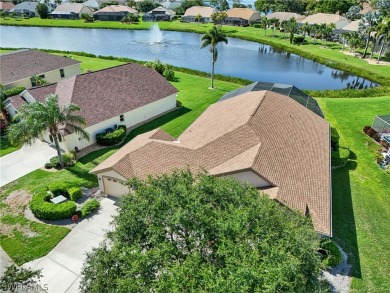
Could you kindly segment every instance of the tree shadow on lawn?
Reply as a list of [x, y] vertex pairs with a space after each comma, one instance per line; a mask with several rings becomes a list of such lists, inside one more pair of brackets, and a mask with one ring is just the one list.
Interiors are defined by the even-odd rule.
[[348, 254], [348, 263], [352, 264], [352, 269], [351, 273], [353, 277], [361, 278], [361, 272], [359, 252], [357, 241], [355, 218], [353, 209], [350, 182], [350, 177], [349, 172], [357, 168], [357, 163], [354, 161], [349, 161], [346, 166], [343, 168], [332, 170], [332, 193], [333, 227], [333, 237], [342, 247]]

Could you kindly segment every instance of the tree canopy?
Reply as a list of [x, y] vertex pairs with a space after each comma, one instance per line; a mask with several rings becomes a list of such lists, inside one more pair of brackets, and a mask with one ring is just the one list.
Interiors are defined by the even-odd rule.
[[129, 184], [134, 193], [122, 197], [118, 215], [113, 220], [114, 230], [108, 233], [104, 242], [87, 255], [82, 271], [81, 291], [90, 293], [99, 292], [312, 292], [319, 288], [320, 259], [317, 250], [319, 246], [319, 237], [313, 229], [309, 218], [303, 216], [258, 193], [256, 189], [231, 178], [218, 178], [202, 173], [194, 175], [189, 170], [175, 171], [172, 175], [163, 175], [142, 180], [132, 179]]

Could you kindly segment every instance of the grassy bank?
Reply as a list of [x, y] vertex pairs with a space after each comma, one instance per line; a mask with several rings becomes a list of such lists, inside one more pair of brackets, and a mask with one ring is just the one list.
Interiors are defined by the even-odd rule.
[[[228, 36], [252, 41], [265, 43], [316, 61], [334, 68], [346, 71], [371, 80], [384, 85], [390, 86], [390, 66], [383, 66], [368, 64], [367, 61], [347, 55], [341, 52], [341, 45], [332, 43], [325, 47], [317, 41], [307, 37], [308, 43], [304, 45], [294, 45], [290, 44], [288, 38], [285, 38], [283, 34], [277, 31], [273, 37], [270, 29], [266, 32], [262, 29], [250, 27], [242, 27], [222, 26]], [[43, 19], [36, 18], [16, 20], [11, 18], [6, 19], [0, 19], [0, 25], [38, 26], [55, 27], [66, 27], [118, 29], [128, 29], [132, 30], [139, 29], [148, 29], [155, 23], [145, 22], [141, 22], [137, 24], [123, 24], [119, 22], [105, 22], [97, 21], [93, 23], [85, 23], [80, 20], [65, 20]], [[213, 25], [209, 24], [183, 23], [177, 21], [171, 22], [159, 22], [160, 29], [168, 30], [203, 33]]]
[[0, 140], [0, 157], [4, 156], [17, 150], [20, 149], [20, 146], [14, 146], [10, 144], [9, 140], [5, 137], [1, 137]]
[[336, 127], [340, 136], [340, 145], [349, 148], [352, 154], [351, 160], [345, 168], [334, 170], [332, 174], [333, 180], [333, 224], [334, 238], [345, 250], [349, 256], [349, 261], [352, 265], [352, 271], [353, 279], [351, 292], [387, 292], [390, 287], [390, 254], [388, 248], [390, 244], [390, 208], [390, 178], [375, 162], [374, 158], [376, 150], [380, 148], [373, 140], [363, 134], [362, 130], [365, 125], [371, 125], [375, 115], [390, 113], [390, 96], [367, 99], [318, 99], [327, 120], [331, 123], [332, 127]]

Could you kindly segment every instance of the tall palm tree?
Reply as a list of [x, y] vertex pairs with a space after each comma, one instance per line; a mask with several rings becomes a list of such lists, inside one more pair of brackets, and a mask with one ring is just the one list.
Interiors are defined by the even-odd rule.
[[381, 46], [378, 56], [377, 63], [379, 63], [380, 58], [383, 52], [384, 46], [390, 39], [390, 17], [389, 17], [380, 22], [377, 28], [377, 37], [379, 45], [381, 43], [382, 43]]
[[287, 30], [290, 35], [290, 43], [293, 43], [294, 34], [298, 31], [298, 24], [295, 18], [292, 17], [288, 22], [287, 26]]
[[369, 44], [371, 37], [371, 32], [374, 30], [378, 23], [379, 19], [379, 14], [376, 10], [375, 12], [369, 12], [362, 17], [359, 23], [359, 33], [360, 33], [366, 36], [366, 43], [364, 53], [362, 58], [366, 57]]
[[263, 16], [265, 17], [261, 18], [261, 23], [260, 23], [262, 28], [264, 29], [265, 35], [266, 36], [267, 29], [268, 27], [268, 22], [269, 24], [267, 17]]
[[219, 27], [215, 26], [212, 27], [212, 28], [203, 35], [201, 39], [202, 41], [201, 48], [204, 48], [209, 46], [209, 49], [212, 54], [212, 61], [211, 82], [211, 87], [213, 90], [214, 86], [214, 66], [218, 56], [217, 45], [218, 43], [223, 42], [226, 44], [228, 43], [228, 40], [225, 33]]
[[198, 24], [199, 27], [199, 24], [202, 18], [201, 14], [198, 13], [195, 17], [195, 22], [199, 23]]
[[302, 31], [304, 36], [307, 34], [309, 37], [312, 30], [312, 26], [307, 23], [309, 22], [307, 22], [303, 24], [301, 28]]
[[62, 139], [61, 132], [63, 130], [76, 133], [85, 139], [89, 140], [89, 134], [81, 128], [87, 124], [84, 118], [76, 114], [80, 109], [77, 105], [72, 104], [62, 107], [59, 104], [57, 95], [49, 94], [42, 103], [38, 101], [22, 105], [15, 119], [20, 121], [10, 126], [8, 130], [8, 137], [12, 143], [17, 144], [31, 143], [34, 139], [42, 137], [47, 131], [54, 142], [60, 163], [63, 168], [64, 164], [59, 143]]
[[274, 17], [275, 18], [271, 18], [269, 21], [269, 22], [272, 26], [272, 37], [274, 37], [274, 34], [276, 26], [278, 26], [279, 22], [279, 19]]

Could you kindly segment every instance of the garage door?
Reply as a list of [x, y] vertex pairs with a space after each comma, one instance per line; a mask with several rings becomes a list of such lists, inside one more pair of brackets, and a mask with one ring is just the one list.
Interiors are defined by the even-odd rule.
[[120, 181], [113, 179], [107, 178], [103, 178], [104, 185], [106, 193], [107, 194], [111, 196], [118, 197], [120, 197], [128, 193], [129, 193], [129, 188], [126, 186], [120, 183]]

